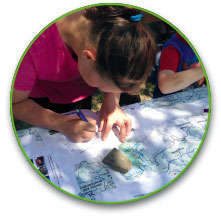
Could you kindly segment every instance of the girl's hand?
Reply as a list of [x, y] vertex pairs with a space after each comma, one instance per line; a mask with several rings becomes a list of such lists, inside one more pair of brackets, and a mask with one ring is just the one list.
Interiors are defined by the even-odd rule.
[[131, 121], [130, 119], [125, 113], [116, 103], [116, 98], [114, 94], [108, 94], [105, 95], [104, 101], [103, 101], [100, 113], [100, 121], [99, 132], [103, 131], [102, 140], [106, 140], [107, 137], [112, 128], [112, 127], [115, 123], [120, 129], [120, 141], [123, 142], [125, 141], [125, 137], [128, 136], [131, 130]]
[[205, 81], [206, 83], [205, 78], [204, 76], [203, 78], [201, 78], [198, 82], [198, 87], [201, 87], [202, 86]]
[[88, 122], [83, 121], [78, 117], [74, 117], [66, 116], [66, 117], [62, 124], [61, 132], [67, 135], [72, 141], [77, 143], [80, 142], [87, 142], [93, 138], [95, 136], [96, 132], [95, 133], [96, 127], [96, 120], [92, 119], [93, 118], [86, 117], [88, 121]]

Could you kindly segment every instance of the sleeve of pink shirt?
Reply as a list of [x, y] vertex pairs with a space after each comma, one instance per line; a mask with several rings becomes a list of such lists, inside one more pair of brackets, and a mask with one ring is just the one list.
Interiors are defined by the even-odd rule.
[[31, 91], [34, 86], [36, 82], [37, 78], [37, 72], [29, 52], [27, 52], [23, 59], [16, 75], [15, 83], [14, 84], [14, 89], [22, 91]]

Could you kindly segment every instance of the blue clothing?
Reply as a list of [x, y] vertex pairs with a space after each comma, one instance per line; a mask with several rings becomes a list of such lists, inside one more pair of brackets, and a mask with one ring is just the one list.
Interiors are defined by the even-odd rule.
[[[162, 49], [162, 51], [166, 48], [170, 46], [171, 46], [177, 49], [180, 55], [180, 61], [177, 69], [176, 72], [179, 72], [190, 69], [193, 64], [199, 63], [199, 61], [196, 55], [188, 43], [183, 42], [182, 40], [177, 37], [177, 34], [174, 34], [165, 44]], [[160, 96], [170, 95], [168, 94], [163, 94], [160, 90], [158, 86], [158, 73], [155, 80], [155, 90], [154, 88], [153, 98], [162, 97]], [[181, 91], [176, 91], [179, 92]], [[171, 92], [170, 94], [172, 94]]]

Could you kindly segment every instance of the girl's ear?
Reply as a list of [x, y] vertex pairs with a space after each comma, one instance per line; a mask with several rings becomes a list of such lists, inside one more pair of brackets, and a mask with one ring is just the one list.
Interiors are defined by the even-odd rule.
[[91, 49], [86, 49], [82, 51], [82, 57], [85, 59], [89, 59], [93, 61], [94, 63], [96, 60], [96, 54], [95, 50]]

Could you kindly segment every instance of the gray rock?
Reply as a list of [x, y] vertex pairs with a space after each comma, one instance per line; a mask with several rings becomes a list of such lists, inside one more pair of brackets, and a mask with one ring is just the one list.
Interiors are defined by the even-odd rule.
[[119, 150], [115, 148], [111, 151], [110, 151], [102, 161], [103, 163], [108, 165], [113, 169], [124, 174], [128, 172], [132, 167], [132, 164], [130, 160]]

